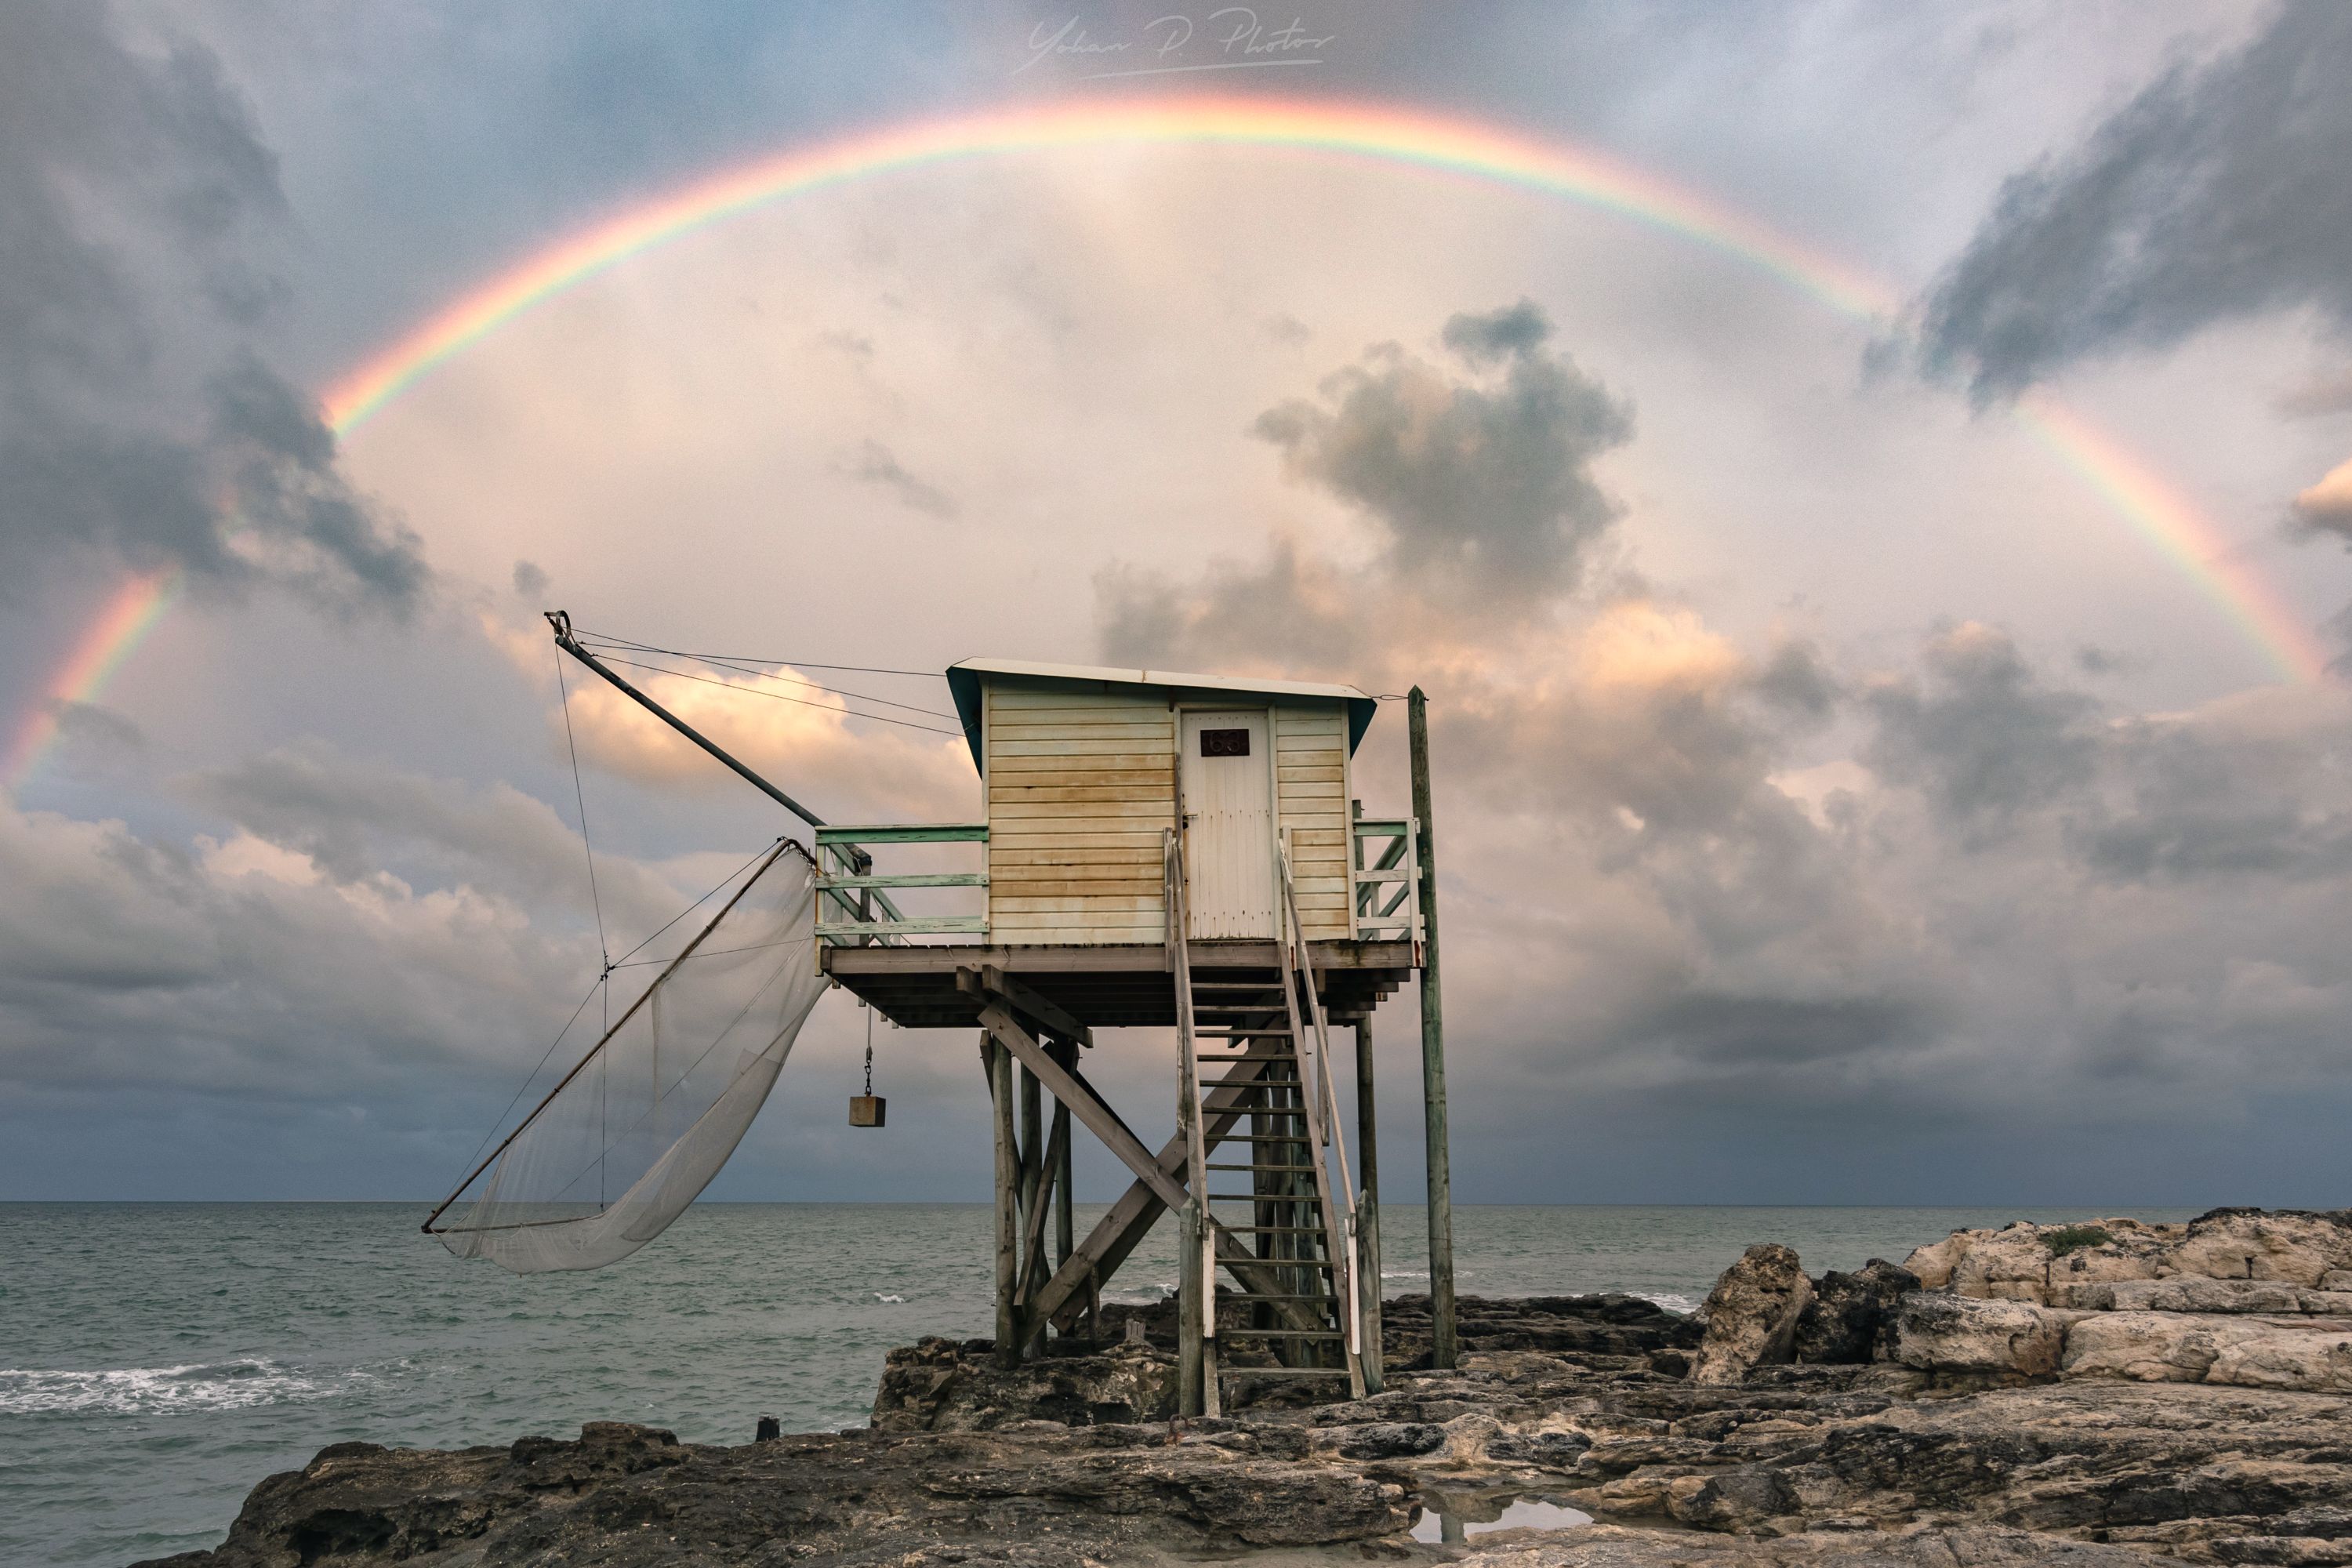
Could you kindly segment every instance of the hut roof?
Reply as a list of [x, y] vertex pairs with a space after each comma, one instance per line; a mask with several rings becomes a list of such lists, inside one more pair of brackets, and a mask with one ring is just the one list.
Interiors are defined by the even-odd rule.
[[1349, 715], [1349, 750], [1354, 750], [1377, 712], [1377, 700], [1354, 686], [1217, 676], [1162, 670], [976, 658], [959, 661], [945, 671], [976, 766], [983, 766], [981, 747], [981, 677], [992, 674], [1061, 684], [1159, 688], [1272, 698], [1307, 698], [1335, 700], [1345, 703]]

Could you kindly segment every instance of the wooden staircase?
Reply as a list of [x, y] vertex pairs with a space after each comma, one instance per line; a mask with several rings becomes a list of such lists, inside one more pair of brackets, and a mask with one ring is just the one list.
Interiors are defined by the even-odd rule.
[[[1328, 1032], [1300, 925], [1286, 853], [1282, 853], [1277, 967], [1264, 980], [1201, 977], [1191, 963], [1181, 843], [1170, 834], [1167, 860], [1168, 947], [1177, 1001], [1181, 1061], [1180, 1131], [1188, 1143], [1187, 1207], [1180, 1255], [1185, 1258], [1182, 1328], [1188, 1407], [1215, 1415], [1229, 1381], [1346, 1382], [1352, 1397], [1365, 1394], [1355, 1280], [1354, 1208], [1328, 1071]], [[1216, 1103], [1204, 1110], [1202, 1068], [1223, 1067], [1209, 1089]], [[1240, 1144], [1247, 1159], [1210, 1160], [1226, 1144]], [[1220, 1272], [1232, 1283], [1221, 1311], [1216, 1305]]]

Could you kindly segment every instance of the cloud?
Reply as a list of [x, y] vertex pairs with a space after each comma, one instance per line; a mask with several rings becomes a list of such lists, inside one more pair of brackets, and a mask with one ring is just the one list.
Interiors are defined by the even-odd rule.
[[274, 161], [209, 53], [184, 44], [157, 58], [135, 52], [118, 37], [104, 6], [35, 0], [0, 9], [0, 578], [21, 589], [72, 562], [180, 567], [203, 584], [278, 584], [323, 605], [406, 611], [428, 582], [416, 538], [361, 499], [336, 473], [334, 439], [311, 405], [257, 358], [255, 331], [283, 292], [261, 259], [282, 209]]
[[911, 510], [940, 518], [952, 517], [958, 509], [951, 496], [908, 470], [887, 447], [869, 438], [864, 442], [855, 457], [843, 462], [843, 471], [859, 481], [883, 488]]
[[1616, 517], [1618, 509], [1589, 471], [1594, 459], [1632, 438], [1632, 408], [1548, 345], [1552, 326], [1538, 307], [1526, 300], [1491, 313], [1455, 315], [1443, 328], [1442, 343], [1473, 374], [1466, 377], [1385, 343], [1324, 380], [1317, 400], [1293, 399], [1260, 415], [1252, 433], [1281, 449], [1287, 476], [1322, 489], [1359, 510], [1382, 535], [1391, 573], [1420, 577], [1430, 589], [1522, 600], [1574, 585], [1586, 551]]
[[2074, 151], [2013, 177], [1924, 305], [1925, 349], [1930, 363], [1968, 374], [1979, 397], [2008, 396], [2078, 359], [2171, 345], [2216, 322], [2266, 311], [2308, 307], [2341, 331], [2352, 331], [2352, 97], [2341, 86], [2352, 65], [2352, 9], [2332, 0], [2289, 0], [2250, 44], [2200, 68], [2174, 68], [2109, 117]]
[[2321, 479], [2297, 495], [2292, 504], [2292, 512], [2297, 525], [2309, 531], [2332, 533], [2352, 543], [2352, 460], [2348, 460], [2326, 473]]
[[2097, 703], [2084, 694], [2053, 687], [2031, 669], [2010, 637], [1993, 628], [1968, 622], [1935, 636], [1923, 651], [1927, 679], [1897, 679], [1879, 685], [1864, 699], [1878, 726], [1865, 760], [1886, 780], [1921, 787], [1945, 817], [1972, 826], [1990, 826], [2028, 807], [2042, 805], [2090, 776], [2096, 748]]

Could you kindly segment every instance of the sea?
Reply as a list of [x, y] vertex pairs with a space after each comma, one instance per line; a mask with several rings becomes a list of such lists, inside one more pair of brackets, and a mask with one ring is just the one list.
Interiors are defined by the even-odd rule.
[[[453, 1258], [418, 1230], [423, 1210], [411, 1204], [0, 1204], [0, 1564], [120, 1563], [218, 1544], [253, 1485], [338, 1441], [425, 1447], [507, 1444], [526, 1434], [570, 1436], [587, 1419], [645, 1421], [698, 1443], [746, 1443], [765, 1415], [799, 1432], [864, 1426], [886, 1351], [929, 1334], [978, 1338], [992, 1329], [991, 1208], [979, 1205], [699, 1205], [635, 1257], [602, 1272], [519, 1277]], [[1456, 1289], [1466, 1296], [1626, 1291], [1687, 1311], [1747, 1245], [1772, 1240], [1794, 1247], [1811, 1273], [1893, 1258], [1959, 1226], [2096, 1217], [2080, 1209], [1512, 1206], [1455, 1209]], [[1423, 1211], [1390, 1204], [1382, 1211], [1387, 1294], [1426, 1290]], [[1122, 1270], [1110, 1297], [1141, 1301], [1174, 1289], [1166, 1226]], [[2141, 1210], [2146, 1220], [2186, 1218], [2189, 1211]], [[1080, 1233], [1102, 1210], [1079, 1205]]]

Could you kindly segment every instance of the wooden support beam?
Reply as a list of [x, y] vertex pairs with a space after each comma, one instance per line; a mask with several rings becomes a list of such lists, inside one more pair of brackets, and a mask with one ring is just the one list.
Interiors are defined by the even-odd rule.
[[992, 1001], [982, 1009], [982, 1021], [992, 1036], [1035, 1075], [1139, 1178], [1150, 1184], [1160, 1202], [1171, 1209], [1185, 1203], [1185, 1190], [1171, 1173], [1160, 1169], [1156, 1160], [1117, 1115], [1072, 1072], [1062, 1068], [1021, 1026], [1003, 1001]]
[[[1076, 1320], [1070, 1304], [1079, 1291], [1111, 1277], [1166, 1208], [1153, 1186], [1139, 1179], [1114, 1203], [1036, 1298], [1034, 1310], [1061, 1318], [1066, 1329]], [[1246, 1091], [1259, 1081], [1268, 1064], [1265, 1058], [1246, 1056], [1230, 1064], [1223, 1077], [1212, 1086], [1203, 1102], [1203, 1137], [1213, 1148], [1248, 1111]], [[1160, 1168], [1173, 1180], [1183, 1171], [1189, 1158], [1184, 1139], [1171, 1137], [1156, 1156]]]
[[[1045, 1230], [1053, 1205], [1045, 1199], [1050, 1194], [1042, 1189], [1033, 1202], [1027, 1217], [1020, 1270], [1020, 1296], [1025, 1308], [1047, 1278], [1044, 1256]], [[1041, 1166], [1047, 1187], [1053, 1186], [1067, 1158], [1070, 1122], [1065, 1108], [1058, 1107], [1052, 1122], [1052, 1133]], [[1035, 1319], [1038, 1327], [1043, 1328], [1043, 1317]]]
[[1089, 1048], [1094, 1045], [1091, 1030], [1059, 1005], [992, 963], [977, 967], [958, 967], [957, 977], [958, 989], [983, 998], [992, 993], [1008, 1002], [1016, 1013], [1023, 1014], [1045, 1030]]
[[996, 1237], [996, 1358], [1001, 1365], [1017, 1364], [1022, 1351], [1021, 1311], [1015, 1298], [1018, 1237], [1016, 1205], [1019, 1172], [1013, 1121], [1013, 1090], [1011, 1053], [987, 1035], [982, 1044], [992, 1095], [995, 1148], [994, 1172]]
[[1425, 1156], [1433, 1331], [1433, 1366], [1440, 1370], [1455, 1367], [1458, 1353], [1452, 1241], [1448, 1116], [1445, 1079], [1433, 826], [1425, 696], [1416, 685], [1408, 695], [1409, 742], [1413, 813], [1418, 821], [1419, 897], [1423, 924], [1424, 964], [1421, 978], [1421, 1011], [1425, 1121]]
[[[1050, 1149], [1058, 1151], [1058, 1157], [1052, 1160], [1048, 1178], [1053, 1184], [1055, 1232], [1055, 1268], [1067, 1262], [1074, 1249], [1073, 1154], [1070, 1109], [1056, 1100]], [[1066, 1068], [1075, 1068], [1076, 1043], [1066, 1040], [1056, 1043], [1056, 1056]]]
[[1358, 1214], [1360, 1293], [1363, 1321], [1362, 1364], [1368, 1394], [1379, 1394], [1383, 1387], [1382, 1293], [1372, 1030], [1369, 1020], [1359, 1020], [1355, 1026], [1358, 1092], [1360, 1205]]

